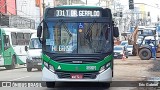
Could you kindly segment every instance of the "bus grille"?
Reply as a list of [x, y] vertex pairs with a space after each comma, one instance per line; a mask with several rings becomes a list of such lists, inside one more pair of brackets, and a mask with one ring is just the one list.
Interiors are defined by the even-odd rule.
[[83, 74], [83, 79], [95, 79], [98, 74], [98, 72], [86, 73], [75, 73], [61, 72], [56, 72], [56, 74], [57, 74], [59, 78], [64, 79], [64, 78], [71, 79], [71, 74]]
[[71, 63], [78, 64], [83, 64], [96, 63], [100, 61], [101, 60], [103, 60], [101, 58], [97, 57], [74, 57], [76, 58], [72, 57], [58, 57], [54, 59], [56, 62], [62, 63], [66, 63], [73, 64]]

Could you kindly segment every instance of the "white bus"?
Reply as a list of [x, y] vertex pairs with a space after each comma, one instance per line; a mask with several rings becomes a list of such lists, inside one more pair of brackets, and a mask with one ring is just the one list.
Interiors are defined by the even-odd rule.
[[36, 30], [32, 29], [25, 29], [9, 28], [0, 28], [0, 67], [5, 67], [7, 69], [14, 69], [17, 63], [18, 64], [25, 64], [26, 62], [26, 56], [27, 54], [25, 50], [25, 46], [28, 46], [29, 44], [30, 39], [31, 35], [31, 34], [36, 33]]

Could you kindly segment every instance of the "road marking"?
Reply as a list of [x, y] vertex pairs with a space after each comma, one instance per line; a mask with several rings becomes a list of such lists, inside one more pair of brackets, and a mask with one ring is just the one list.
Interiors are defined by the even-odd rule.
[[26, 78], [31, 77], [29, 76], [23, 76], [25, 77], [21, 77], [10, 80], [8, 81], [13, 81]]

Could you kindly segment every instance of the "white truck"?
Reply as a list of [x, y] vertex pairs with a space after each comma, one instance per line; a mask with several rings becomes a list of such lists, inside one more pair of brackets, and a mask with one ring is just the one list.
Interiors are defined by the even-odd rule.
[[37, 39], [37, 34], [32, 34], [29, 45], [29, 47], [25, 46], [25, 50], [27, 53], [26, 63], [27, 65], [27, 71], [30, 72], [32, 71], [32, 68], [37, 68], [39, 72], [40, 71], [42, 70], [41, 67], [42, 63], [41, 58], [42, 44], [40, 43], [38, 37]]

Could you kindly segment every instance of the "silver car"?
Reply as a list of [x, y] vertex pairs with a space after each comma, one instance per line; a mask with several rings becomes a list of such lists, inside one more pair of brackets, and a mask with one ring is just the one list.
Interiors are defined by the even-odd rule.
[[128, 51], [124, 46], [118, 45], [116, 46], [114, 46], [114, 58], [122, 59], [121, 58], [123, 57], [123, 53], [126, 57], [127, 59], [128, 57]]
[[126, 47], [128, 51], [129, 56], [130, 55], [134, 55], [132, 54], [133, 50], [133, 45], [127, 45], [127, 47]]

